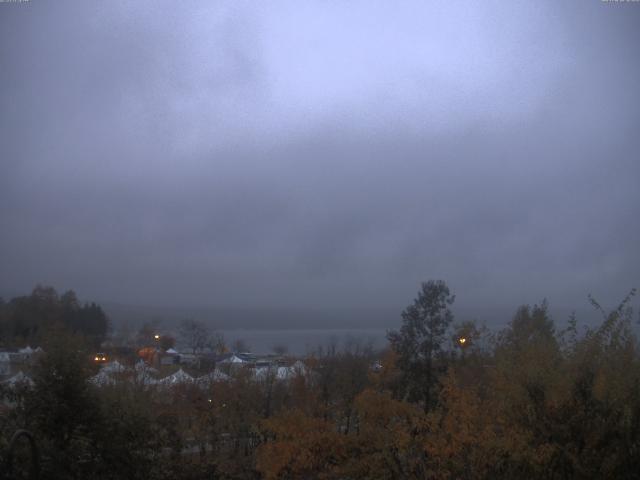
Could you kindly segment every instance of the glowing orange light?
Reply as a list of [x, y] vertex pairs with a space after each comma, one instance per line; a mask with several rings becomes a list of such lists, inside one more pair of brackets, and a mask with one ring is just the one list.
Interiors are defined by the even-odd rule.
[[458, 342], [462, 345], [463, 345], [466, 343], [467, 339], [464, 337], [460, 337], [458, 340]]
[[160, 335], [159, 334], [155, 334], [154, 337], [157, 341], [158, 340], [160, 339]]

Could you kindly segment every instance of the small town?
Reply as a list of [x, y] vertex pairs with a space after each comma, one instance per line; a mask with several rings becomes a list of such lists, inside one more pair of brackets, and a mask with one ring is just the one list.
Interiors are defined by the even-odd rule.
[[[160, 348], [145, 347], [138, 352], [140, 357], [136, 359], [122, 357], [116, 358], [98, 351], [92, 359], [99, 371], [89, 380], [96, 385], [112, 385], [120, 381], [132, 381], [146, 386], [169, 387], [184, 383], [190, 383], [207, 387], [212, 382], [221, 382], [230, 381], [234, 375], [243, 374], [256, 381], [287, 381], [297, 375], [303, 376], [307, 375], [307, 368], [303, 361], [276, 355], [257, 355], [250, 353], [225, 353], [221, 354], [207, 353], [180, 353], [172, 347], [163, 352]], [[28, 373], [40, 354], [45, 353], [41, 347], [33, 348], [29, 346], [13, 351], [0, 351], [0, 382], [13, 386], [21, 384], [34, 385]], [[208, 365], [212, 370], [207, 370]]]

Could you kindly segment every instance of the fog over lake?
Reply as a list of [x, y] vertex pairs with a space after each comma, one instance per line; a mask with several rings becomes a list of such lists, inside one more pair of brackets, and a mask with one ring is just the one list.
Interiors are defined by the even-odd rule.
[[[243, 308], [184, 308], [136, 307], [108, 304], [105, 309], [112, 321], [115, 331], [124, 327], [130, 330], [138, 329], [143, 323], [157, 323], [159, 331], [171, 333], [176, 336], [179, 323], [182, 319], [191, 318], [202, 321], [212, 330], [223, 334], [228, 345], [237, 340], [243, 340], [254, 353], [270, 353], [275, 346], [285, 346], [291, 354], [304, 355], [320, 346], [326, 347], [334, 343], [340, 349], [349, 341], [357, 340], [362, 344], [371, 344], [376, 350], [387, 346], [386, 337], [387, 330], [400, 328], [402, 308], [396, 309], [389, 308], [369, 309], [347, 308], [340, 309]], [[459, 323], [470, 319], [485, 325], [494, 333], [505, 327], [515, 313], [516, 307], [471, 308], [459, 307], [453, 305], [454, 319]], [[575, 312], [580, 328], [601, 321], [601, 316], [584, 301], [582, 306], [575, 308], [550, 306], [550, 312], [559, 328], [564, 328], [570, 315]], [[305, 328], [298, 327], [306, 324]]]

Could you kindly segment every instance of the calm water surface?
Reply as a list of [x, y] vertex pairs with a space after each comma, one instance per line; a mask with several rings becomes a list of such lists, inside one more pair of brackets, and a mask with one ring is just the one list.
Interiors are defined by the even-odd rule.
[[386, 344], [386, 329], [294, 329], [268, 330], [246, 329], [226, 329], [220, 331], [224, 336], [228, 345], [239, 339], [243, 340], [250, 348], [253, 353], [270, 353], [274, 346], [281, 345], [287, 347], [289, 354], [302, 355], [315, 351], [319, 346], [325, 347], [334, 344], [340, 348], [351, 342], [370, 343], [375, 348], [383, 348]]

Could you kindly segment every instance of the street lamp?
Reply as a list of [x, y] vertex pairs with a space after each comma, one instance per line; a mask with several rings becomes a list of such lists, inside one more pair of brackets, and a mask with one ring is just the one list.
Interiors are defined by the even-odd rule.
[[458, 339], [458, 342], [461, 347], [464, 347], [467, 341], [467, 339], [463, 336]]
[[159, 334], [155, 334], [154, 337], [154, 338], [157, 342], [160, 338], [160, 335]]

